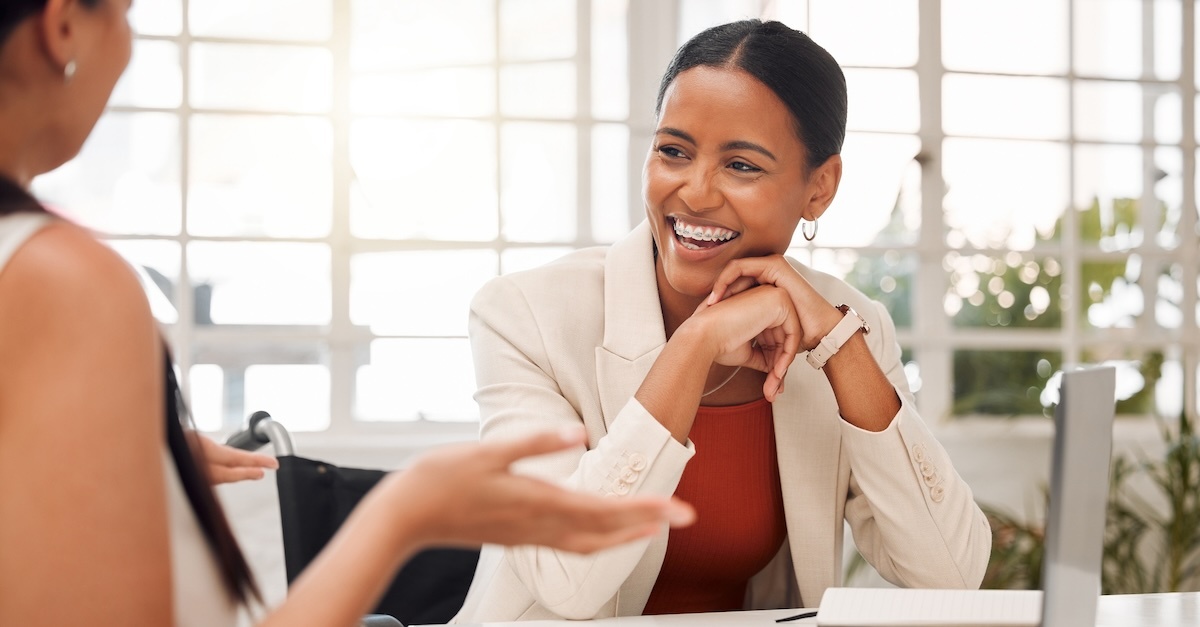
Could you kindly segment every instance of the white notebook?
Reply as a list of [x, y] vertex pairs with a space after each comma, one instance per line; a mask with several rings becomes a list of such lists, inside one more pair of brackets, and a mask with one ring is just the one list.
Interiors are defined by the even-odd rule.
[[1041, 620], [1043, 593], [1039, 590], [943, 590], [919, 589], [829, 588], [824, 592], [817, 616], [817, 624], [823, 627], [924, 627], [969, 625], [975, 627], [1039, 627]]

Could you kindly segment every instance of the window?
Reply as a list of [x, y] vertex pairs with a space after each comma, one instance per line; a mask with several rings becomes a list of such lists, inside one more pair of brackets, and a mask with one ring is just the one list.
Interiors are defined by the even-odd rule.
[[1192, 0], [1033, 0], [988, 4], [959, 0], [662, 0], [444, 0], [163, 0], [134, 4], [132, 18], [138, 33], [132, 63], [80, 157], [34, 182], [39, 196], [104, 235], [138, 270], [172, 344], [198, 424], [206, 430], [233, 430], [251, 410], [268, 409], [293, 430], [349, 434], [426, 431], [474, 432], [473, 377], [465, 331], [468, 299], [491, 276], [543, 263], [576, 248], [614, 241], [640, 219], [639, 180], [659, 77], [677, 44], [709, 25], [753, 15], [778, 19], [809, 33], [843, 64], [851, 94], [844, 181], [813, 245], [796, 241], [795, 257], [845, 279], [888, 305], [898, 326], [910, 378], [925, 416], [1039, 414], [1052, 397], [1054, 373], [1066, 363], [1120, 360], [1123, 413], [1172, 415], [1197, 406], [1198, 317], [1195, 86], [1195, 13]]

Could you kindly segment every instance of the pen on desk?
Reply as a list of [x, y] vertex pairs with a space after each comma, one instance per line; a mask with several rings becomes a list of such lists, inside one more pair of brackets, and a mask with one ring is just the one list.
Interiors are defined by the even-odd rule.
[[806, 618], [812, 618], [817, 616], [817, 611], [811, 611], [809, 612], [805, 612], [792, 616], [778, 619], [774, 622], [780, 623], [789, 622]]

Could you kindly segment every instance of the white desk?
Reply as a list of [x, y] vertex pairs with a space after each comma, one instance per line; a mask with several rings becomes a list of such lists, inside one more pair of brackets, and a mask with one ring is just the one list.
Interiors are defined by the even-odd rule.
[[[1100, 597], [1096, 627], [1200, 627], [1200, 592], [1134, 595], [1108, 595]], [[797, 614], [806, 610], [772, 610], [651, 616], [622, 617], [585, 621], [589, 625], [600, 627], [776, 627], [775, 620]], [[471, 624], [478, 627], [581, 627], [581, 621], [555, 620], [551, 621], [506, 622]], [[777, 625], [816, 625], [816, 618], [808, 618]]]

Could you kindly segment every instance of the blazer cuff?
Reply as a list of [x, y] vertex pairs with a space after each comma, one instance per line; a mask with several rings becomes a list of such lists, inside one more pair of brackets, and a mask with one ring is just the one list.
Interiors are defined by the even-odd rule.
[[601, 462], [592, 466], [593, 475], [589, 482], [600, 493], [607, 496], [622, 496], [638, 493], [644, 493], [668, 496], [674, 493], [686, 464], [696, 452], [690, 440], [685, 444], [679, 443], [664, 426], [653, 417], [635, 398], [631, 398], [610, 425], [607, 435], [599, 440], [596, 451]]

